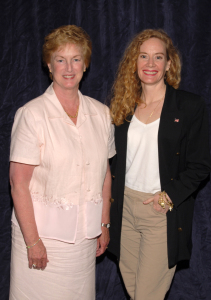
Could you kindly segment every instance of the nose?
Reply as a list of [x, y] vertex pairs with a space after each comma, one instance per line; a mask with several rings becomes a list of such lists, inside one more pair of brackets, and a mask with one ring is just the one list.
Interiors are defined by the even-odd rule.
[[68, 72], [71, 72], [72, 70], [72, 62], [71, 61], [66, 63], [66, 68]]
[[148, 65], [149, 67], [153, 67], [154, 65], [154, 61], [153, 57], [149, 57], [148, 61]]

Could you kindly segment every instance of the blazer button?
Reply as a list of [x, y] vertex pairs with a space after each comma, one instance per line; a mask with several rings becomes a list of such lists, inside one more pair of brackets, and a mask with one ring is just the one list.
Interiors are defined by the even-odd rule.
[[113, 203], [114, 201], [114, 199], [112, 198], [110, 198], [110, 203]]
[[173, 178], [171, 178], [171, 181], [173, 181]]
[[180, 226], [178, 229], [179, 232], [182, 232], [182, 228]]
[[177, 152], [176, 155], [180, 155], [180, 152]]
[[115, 177], [113, 174], [112, 176], [113, 180]]

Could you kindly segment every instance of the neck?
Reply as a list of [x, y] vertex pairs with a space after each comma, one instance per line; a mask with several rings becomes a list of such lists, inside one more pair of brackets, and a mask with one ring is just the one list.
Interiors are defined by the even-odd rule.
[[58, 99], [64, 108], [70, 108], [76, 106], [80, 105], [79, 104], [78, 87], [77, 88], [68, 90], [69, 89], [62, 89], [56, 85], [55, 84], [53, 85], [54, 91]]
[[165, 95], [166, 87], [165, 83], [163, 81], [161, 84], [153, 85], [148, 85], [142, 84], [142, 92], [141, 97], [142, 101], [146, 103], [148, 105], [159, 100]]

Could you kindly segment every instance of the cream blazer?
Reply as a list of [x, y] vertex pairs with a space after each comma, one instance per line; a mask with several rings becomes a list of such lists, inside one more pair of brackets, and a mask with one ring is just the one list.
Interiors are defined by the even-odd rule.
[[[86, 238], [93, 238], [97, 236], [101, 233], [101, 220], [103, 200], [102, 199], [102, 190], [107, 167], [107, 159], [115, 155], [114, 134], [114, 128], [111, 121], [108, 107], [96, 100], [78, 93], [80, 102], [77, 123], [76, 125], [72, 122], [63, 109], [53, 89], [53, 84], [51, 84], [44, 94], [21, 107], [16, 113], [12, 131], [11, 144], [10, 161], [33, 165], [36, 166], [33, 173], [29, 187], [33, 203], [36, 223], [40, 237], [56, 239], [67, 242], [74, 243], [76, 236], [79, 202], [81, 191], [81, 184], [83, 179], [85, 189], [83, 193], [86, 206]], [[12, 220], [18, 226], [18, 222], [13, 211]]]

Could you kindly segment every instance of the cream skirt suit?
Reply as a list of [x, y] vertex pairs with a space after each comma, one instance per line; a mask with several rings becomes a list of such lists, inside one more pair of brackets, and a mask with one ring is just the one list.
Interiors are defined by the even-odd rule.
[[28, 263], [26, 247], [14, 211], [12, 217], [12, 251], [10, 300], [60, 299], [83, 300], [95, 300], [95, 271], [96, 239], [101, 233], [101, 220], [103, 200], [102, 195], [102, 190], [107, 167], [107, 159], [115, 155], [114, 136], [114, 130], [111, 121], [108, 108], [99, 102], [78, 92], [80, 101], [78, 117], [76, 125], [72, 122], [63, 109], [53, 90], [53, 83], [43, 95], [29, 102], [17, 111], [12, 131], [10, 161], [32, 165], [36, 165], [29, 187], [34, 209], [36, 223], [40, 237], [46, 247], [49, 263], [44, 271], [32, 270], [28, 268]]

